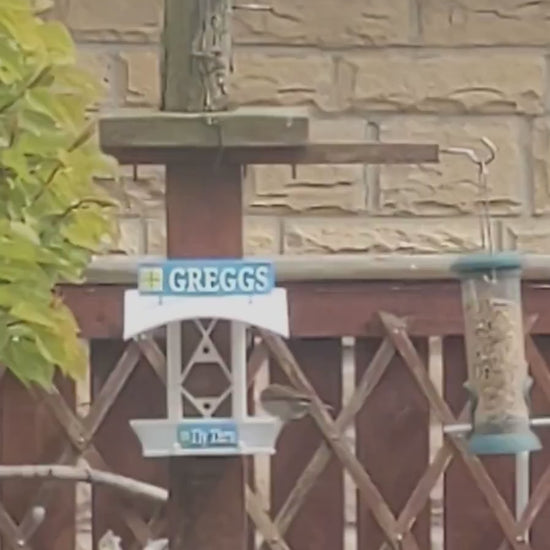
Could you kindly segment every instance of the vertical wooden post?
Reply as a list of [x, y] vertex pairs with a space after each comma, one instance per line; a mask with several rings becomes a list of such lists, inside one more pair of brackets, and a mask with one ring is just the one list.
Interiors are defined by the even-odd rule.
[[230, 28], [231, 0], [165, 0], [162, 67], [162, 109], [169, 111], [187, 111], [194, 112], [225, 109], [228, 103], [227, 88], [227, 81], [231, 67], [231, 33]]
[[[162, 109], [169, 111], [194, 112], [222, 110], [227, 107], [227, 80], [231, 66], [230, 0], [165, 0], [162, 67]], [[245, 460], [241, 458], [186, 457], [171, 459], [168, 513], [170, 550], [244, 550], [247, 546], [247, 519], [244, 500]], [[211, 257], [242, 257], [242, 198], [240, 166], [220, 164], [213, 166], [207, 163], [191, 165], [174, 164], [166, 166], [167, 251], [170, 258]], [[201, 381], [201, 386], [214, 388], [219, 382], [210, 374], [208, 380]], [[230, 349], [219, 348], [230, 365]], [[184, 331], [184, 346], [187, 339]]]
[[[241, 458], [184, 457], [170, 459], [170, 495], [168, 507], [170, 550], [244, 550], [247, 546], [247, 519], [244, 500], [245, 460]], [[168, 244], [168, 255], [173, 258], [206, 257], [242, 257], [241, 176], [241, 167], [237, 165], [168, 165], [166, 189]], [[220, 381], [211, 378], [204, 383], [209, 386]]]

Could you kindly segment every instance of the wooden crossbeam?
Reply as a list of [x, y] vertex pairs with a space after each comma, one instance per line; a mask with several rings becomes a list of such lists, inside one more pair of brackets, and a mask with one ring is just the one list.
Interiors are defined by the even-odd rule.
[[[523, 538], [516, 522], [506, 503], [477, 456], [471, 455], [462, 440], [456, 437], [447, 437], [448, 441], [452, 444], [456, 453], [462, 460], [484, 496], [500, 526], [508, 542], [514, 550], [532, 550], [531, 546]], [[388, 313], [381, 313], [380, 317], [388, 335], [403, 359], [417, 383], [442, 423], [447, 425], [456, 423], [456, 419], [447, 404], [440, 395], [429, 377], [428, 372], [404, 328], [403, 321]]]
[[203, 148], [191, 147], [180, 148], [114, 147], [106, 149], [108, 153], [117, 158], [121, 164], [169, 164], [173, 163], [219, 165], [226, 164], [252, 165], [256, 164], [267, 165], [319, 165], [350, 164], [375, 165], [429, 163], [437, 162], [438, 156], [437, 145], [408, 143], [379, 143], [337, 142], [335, 143], [315, 143], [292, 147], [284, 146], [214, 147]]
[[[550, 496], [550, 466], [543, 473], [531, 494], [530, 499], [518, 523], [518, 530], [523, 533], [527, 532], [532, 526], [536, 518]], [[541, 389], [548, 400], [550, 401], [550, 374], [547, 363], [538, 348], [531, 335], [526, 335], [525, 345], [526, 347], [526, 353], [531, 373], [533, 377]], [[506, 550], [507, 546], [506, 541], [503, 541], [499, 547], [499, 550]]]
[[387, 504], [370, 477], [335, 427], [335, 423], [327, 412], [325, 407], [307, 378], [303, 373], [289, 348], [282, 338], [260, 328], [259, 331], [266, 345], [276, 359], [280, 366], [294, 386], [310, 396], [312, 400], [311, 414], [329, 446], [355, 482], [360, 494], [370, 509], [388, 541], [395, 550], [419, 550], [418, 544], [411, 532], [403, 533], [399, 532], [397, 521]]
[[[399, 532], [406, 533], [411, 530], [419, 514], [429, 500], [430, 492], [437, 481], [443, 474], [453, 459], [453, 447], [449, 442], [445, 442], [415, 488], [398, 518]], [[395, 351], [393, 344], [387, 338], [381, 345], [358, 385], [356, 391], [337, 419], [335, 425], [339, 430], [343, 431], [364, 403], [366, 399], [383, 375]], [[295, 487], [283, 505], [276, 518], [275, 523], [281, 533], [285, 533], [328, 460], [331, 454], [327, 445], [323, 443], [316, 452], [296, 483]], [[459, 417], [458, 422], [464, 421], [467, 416], [468, 409], [466, 405]], [[386, 548], [388, 543], [383, 543], [381, 549]]]
[[0, 533], [7, 544], [9, 545], [12, 550], [32, 550], [23, 536], [18, 525], [13, 520], [6, 510], [2, 503], [0, 501]]
[[435, 163], [439, 161], [439, 145], [428, 143], [414, 143], [346, 142], [322, 142], [311, 140], [309, 128], [310, 114], [307, 109], [292, 107], [261, 107], [242, 107], [217, 113], [205, 112], [190, 113], [126, 109], [103, 115], [99, 122], [99, 134], [102, 148], [105, 152], [114, 156], [122, 163], [160, 164], [185, 163], [211, 165], [213, 161], [246, 165], [251, 164], [394, 164]]
[[282, 535], [284, 534], [264, 510], [262, 500], [247, 484], [245, 488], [246, 492], [245, 496], [246, 500], [247, 511], [250, 516], [266, 541], [271, 550], [291, 550]]
[[[75, 463], [79, 455], [89, 454], [95, 459], [93, 465], [105, 471], [111, 471], [92, 442], [93, 437], [128, 379], [134, 370], [141, 356], [137, 345], [132, 341], [125, 349], [122, 355], [103, 386], [92, 406], [88, 415], [82, 420], [78, 418], [54, 387], [49, 393], [42, 390], [31, 389], [36, 399], [43, 399], [67, 435], [69, 442], [58, 458], [57, 463], [61, 465]], [[147, 537], [143, 537], [145, 523], [130, 507], [124, 506], [122, 514], [124, 519], [130, 529], [143, 545], [147, 542]], [[41, 486], [23, 520], [28, 520], [34, 505], [38, 504], [45, 506], [53, 496], [56, 489], [56, 484], [48, 481]]]
[[[453, 447], [446, 439], [443, 445], [438, 451], [432, 462], [422, 476], [402, 510], [398, 518], [398, 524], [403, 532], [411, 531], [419, 515], [424, 508], [430, 497], [430, 493], [437, 482], [445, 472], [452, 461], [454, 456]], [[468, 409], [468, 405], [466, 405], [459, 416], [458, 422], [467, 419]], [[385, 550], [386, 546], [384, 542], [378, 550]]]
[[[323, 441], [319, 446], [311, 459], [300, 475], [293, 488], [280, 509], [275, 519], [275, 524], [281, 533], [285, 534], [315, 483], [329, 462], [332, 455], [330, 447]], [[354, 419], [357, 414], [382, 377], [395, 353], [395, 347], [385, 338], [364, 373], [351, 398], [341, 411], [334, 424], [335, 429], [342, 433]], [[265, 550], [264, 544], [261, 549]]]

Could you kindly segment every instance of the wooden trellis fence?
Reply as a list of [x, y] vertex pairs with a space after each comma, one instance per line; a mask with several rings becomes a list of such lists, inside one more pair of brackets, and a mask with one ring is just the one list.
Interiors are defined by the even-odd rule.
[[[449, 432], [440, 447], [429, 452], [430, 417], [440, 426], [469, 420], [464, 388], [465, 372], [458, 290], [455, 282], [346, 282], [288, 283], [293, 333], [298, 336], [287, 343], [269, 333], [257, 333], [249, 359], [249, 385], [254, 386], [258, 373], [268, 366], [271, 380], [285, 380], [316, 397], [312, 416], [287, 426], [271, 461], [270, 498], [254, 482], [252, 461], [245, 501], [251, 524], [250, 548], [303, 550], [382, 549], [433, 550], [430, 537], [431, 491], [443, 475], [445, 550], [544, 550], [550, 533], [547, 502], [550, 493], [549, 438], [541, 429], [545, 450], [532, 456], [532, 494], [522, 518], [514, 519], [514, 460], [510, 457], [475, 458], [466, 452], [463, 438]], [[123, 286], [90, 286], [82, 290], [68, 289], [67, 296], [80, 318], [91, 348], [92, 402], [86, 417], [76, 415], [73, 385], [61, 379], [53, 393], [25, 390], [3, 372], [0, 384], [0, 463], [74, 464], [80, 455], [94, 468], [129, 476], [157, 486], [166, 486], [169, 465], [163, 460], [145, 460], [127, 421], [131, 418], [165, 416], [165, 354], [162, 335], [127, 343], [110, 337], [119, 334], [118, 298], [107, 302], [104, 296], [119, 297]], [[73, 550], [75, 537], [74, 486], [56, 481], [12, 480], [2, 482], [0, 506], [2, 549]], [[92, 522], [95, 541], [109, 528], [123, 537], [124, 548], [141, 548], [149, 539], [163, 537], [167, 526], [163, 497], [146, 499], [98, 485], [93, 491]], [[547, 414], [550, 407], [550, 327], [545, 286], [528, 282], [525, 291], [528, 359], [535, 384], [532, 395], [535, 416]], [[345, 475], [352, 480], [356, 489], [356, 538], [345, 547], [346, 500]], [[25, 528], [37, 503], [46, 508], [46, 520], [30, 540], [25, 542]], [[428, 362], [434, 337], [441, 344], [443, 379], [435, 381]], [[342, 401], [344, 357], [353, 362], [355, 374], [354, 390]], [[320, 404], [319, 398], [335, 406], [333, 419]], [[346, 428], [355, 427], [355, 443], [348, 441]], [[100, 313], [111, 309], [111, 318], [99, 324]], [[220, 498], [230, 498], [230, 489], [220, 486]], [[97, 302], [94, 310], [86, 305], [92, 294]], [[530, 540], [523, 536], [530, 528]]]

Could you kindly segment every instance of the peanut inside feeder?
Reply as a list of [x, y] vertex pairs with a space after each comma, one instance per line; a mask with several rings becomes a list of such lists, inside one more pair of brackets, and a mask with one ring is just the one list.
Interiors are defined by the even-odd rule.
[[521, 297], [521, 261], [517, 254], [481, 254], [463, 257], [452, 267], [460, 276], [464, 316], [468, 374], [467, 388], [470, 394], [473, 430], [469, 440], [469, 450], [476, 454], [510, 454], [541, 449], [540, 441], [529, 427], [528, 394], [531, 382], [528, 372], [525, 354]]

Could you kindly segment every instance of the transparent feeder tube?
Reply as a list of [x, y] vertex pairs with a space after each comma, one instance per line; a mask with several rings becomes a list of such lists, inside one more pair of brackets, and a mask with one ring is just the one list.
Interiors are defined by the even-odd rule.
[[461, 273], [461, 285], [468, 373], [467, 388], [470, 394], [473, 430], [469, 449], [478, 454], [516, 453], [540, 448], [540, 443], [529, 427], [529, 409], [527, 399], [530, 382], [525, 354], [521, 294], [521, 269], [508, 267], [491, 269], [485, 268]]

